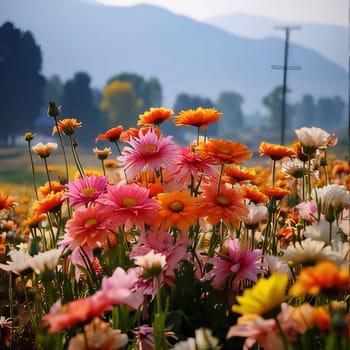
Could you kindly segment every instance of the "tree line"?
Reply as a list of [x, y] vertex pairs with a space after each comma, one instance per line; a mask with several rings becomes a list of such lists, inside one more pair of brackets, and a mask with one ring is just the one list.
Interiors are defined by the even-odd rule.
[[[72, 78], [64, 81], [57, 75], [46, 77], [41, 73], [42, 63], [42, 52], [30, 31], [23, 32], [10, 22], [6, 22], [0, 28], [0, 114], [4, 127], [0, 128], [0, 144], [11, 146], [15, 144], [15, 137], [38, 127], [38, 118], [46, 113], [46, 107], [49, 101], [53, 101], [62, 106], [62, 116], [66, 118], [76, 118], [83, 123], [81, 145], [92, 147], [96, 134], [120, 124], [127, 128], [135, 125], [140, 114], [152, 107], [161, 107], [163, 100], [162, 85], [156, 77], [146, 79], [142, 76], [131, 72], [125, 72], [112, 76], [106, 83], [102, 90], [91, 87], [91, 78], [87, 72], [76, 72]], [[214, 136], [239, 139], [246, 132], [258, 132], [256, 124], [250, 125], [243, 111], [244, 97], [236, 91], [222, 91], [215, 100], [207, 97], [192, 95], [182, 92], [177, 95], [173, 108], [175, 114], [184, 109], [194, 109], [200, 106], [204, 108], [217, 108], [224, 116], [217, 125], [212, 125], [208, 132]], [[293, 128], [303, 126], [317, 126], [329, 129], [344, 122], [345, 102], [338, 96], [315, 99], [311, 94], [305, 94], [298, 103], [287, 103], [287, 128]], [[282, 87], [278, 86], [261, 99], [267, 111], [267, 115], [260, 130], [280, 131], [280, 121], [282, 97]], [[187, 141], [183, 132], [169, 123], [163, 126], [165, 133], [172, 134], [178, 142]], [[46, 132], [44, 124], [42, 132]]]

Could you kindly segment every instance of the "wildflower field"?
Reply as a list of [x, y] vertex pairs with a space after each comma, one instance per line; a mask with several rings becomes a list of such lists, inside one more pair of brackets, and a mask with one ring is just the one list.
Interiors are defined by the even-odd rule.
[[[121, 124], [96, 136], [96, 145], [88, 161], [79, 154], [79, 128], [84, 127], [77, 119], [60, 119], [60, 108], [50, 101], [48, 113], [57, 142], [42, 143], [32, 131], [23, 134], [28, 167], [20, 174], [31, 182], [23, 186], [14, 177], [18, 169], [8, 170], [12, 183], [2, 182], [0, 194], [0, 349], [102, 349], [155, 350], [254, 349], [277, 350], [350, 349], [349, 211], [350, 168], [348, 163], [331, 152], [337, 141], [336, 135], [316, 127], [305, 127], [295, 130], [295, 141], [287, 146], [262, 141], [256, 151], [237, 141], [207, 138], [206, 125], [216, 122], [223, 115], [216, 109], [183, 110], [176, 116], [171, 109], [152, 108], [141, 115], [135, 128], [125, 130]], [[162, 135], [162, 122], [171, 119], [178, 128], [195, 128], [198, 137], [186, 146], [176, 144], [170, 135]], [[253, 153], [257, 153], [264, 162], [251, 166]]]

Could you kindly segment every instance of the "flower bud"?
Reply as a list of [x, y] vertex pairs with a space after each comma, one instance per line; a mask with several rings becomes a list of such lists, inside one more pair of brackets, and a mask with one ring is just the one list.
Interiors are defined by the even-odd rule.
[[47, 114], [52, 117], [57, 118], [60, 114], [60, 107], [58, 107], [54, 101], [50, 101], [48, 105], [48, 107]]

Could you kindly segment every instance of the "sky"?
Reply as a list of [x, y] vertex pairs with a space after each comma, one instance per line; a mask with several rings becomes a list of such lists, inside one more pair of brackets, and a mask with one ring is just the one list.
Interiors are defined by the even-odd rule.
[[109, 5], [126, 6], [143, 3], [151, 4], [165, 8], [177, 14], [186, 15], [195, 19], [200, 20], [215, 16], [236, 13], [243, 13], [273, 18], [284, 21], [297, 22], [307, 22], [329, 24], [333, 24], [347, 27], [349, 24], [349, 0], [140, 0], [92, 0]]

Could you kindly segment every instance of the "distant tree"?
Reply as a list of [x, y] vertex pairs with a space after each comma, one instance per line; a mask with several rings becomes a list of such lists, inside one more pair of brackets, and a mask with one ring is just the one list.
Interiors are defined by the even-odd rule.
[[63, 101], [63, 96], [64, 88], [63, 83], [58, 75], [54, 75], [47, 79], [46, 79], [44, 91], [44, 106], [46, 107], [50, 100], [51, 101], [55, 101], [57, 105], [61, 105]]
[[293, 126], [297, 128], [305, 126], [310, 127], [314, 126], [315, 120], [315, 103], [314, 98], [313, 96], [309, 94], [305, 94], [304, 96], [303, 94], [301, 101], [296, 103], [294, 106], [295, 116], [294, 118], [295, 122]]
[[35, 120], [38, 116], [40, 108], [43, 104], [43, 90], [45, 82], [44, 77], [40, 74], [42, 63], [42, 57], [40, 48], [37, 44], [31, 32], [28, 31], [24, 32], [16, 28], [11, 22], [6, 22], [0, 28], [0, 114], [3, 127], [0, 128], [0, 137], [5, 145], [14, 145], [14, 140], [16, 135], [20, 135], [32, 128]]
[[162, 88], [160, 83], [158, 79], [156, 78], [150, 78], [145, 84], [145, 88], [143, 100], [144, 100], [144, 108], [147, 110], [152, 107], [161, 107], [162, 103], [163, 96], [162, 95]]
[[[280, 130], [281, 123], [282, 107], [282, 96], [283, 90], [282, 86], [277, 86], [266, 96], [263, 98], [262, 102], [269, 112], [270, 116], [270, 128], [274, 130]], [[286, 128], [291, 127], [291, 121], [290, 119], [293, 113], [293, 107], [288, 103], [286, 103]], [[286, 92], [289, 92], [288, 88]]]
[[241, 106], [244, 101], [243, 97], [239, 93], [226, 91], [221, 93], [220, 94], [216, 102], [216, 106], [219, 111], [223, 113], [223, 115], [219, 122], [219, 129], [220, 137], [227, 138], [237, 135], [237, 130], [241, 130], [244, 125], [244, 117]]
[[209, 98], [205, 98], [198, 96], [194, 95], [194, 96], [186, 94], [187, 93], [181, 93], [176, 96], [176, 100], [174, 106], [174, 111], [177, 115], [181, 110], [195, 109], [199, 107], [206, 108], [212, 108], [214, 107], [214, 103]]
[[145, 111], [152, 107], [157, 107], [161, 106], [162, 102], [162, 88], [160, 83], [157, 78], [152, 77], [147, 82], [144, 77], [134, 73], [124, 72], [112, 77], [107, 83], [107, 85], [114, 81], [128, 82], [131, 83], [135, 90], [138, 99], [142, 99], [143, 107]]
[[83, 123], [83, 127], [78, 131], [81, 137], [77, 136], [77, 141], [85, 146], [93, 146], [95, 138], [101, 126], [100, 112], [95, 103], [93, 91], [90, 86], [91, 78], [86, 72], [77, 72], [72, 79], [66, 81], [63, 88], [62, 111], [62, 116], [65, 118], [75, 118]]
[[343, 119], [343, 115], [345, 107], [344, 101], [338, 96], [332, 98], [328, 97], [323, 97], [319, 99], [316, 105], [316, 116], [315, 123], [320, 127], [333, 131], [341, 126]]
[[135, 90], [132, 84], [128, 82], [116, 81], [112, 81], [103, 89], [103, 98], [100, 107], [101, 110], [107, 114], [108, 122], [108, 127], [113, 127], [119, 124], [123, 125], [124, 128], [135, 127], [138, 119], [139, 114], [143, 112], [143, 103], [142, 99], [138, 98]]

